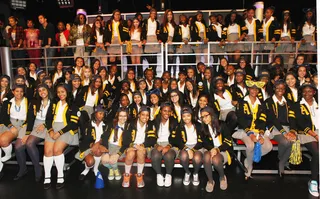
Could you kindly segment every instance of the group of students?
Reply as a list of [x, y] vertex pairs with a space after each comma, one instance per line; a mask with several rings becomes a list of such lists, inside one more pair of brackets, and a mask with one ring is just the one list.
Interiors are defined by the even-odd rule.
[[[202, 163], [207, 177], [206, 192], [212, 192], [215, 184], [212, 174], [212, 167], [218, 172], [221, 191], [227, 189], [228, 184], [224, 169], [225, 164], [231, 164], [233, 157], [233, 138], [242, 140], [246, 146], [245, 179], [250, 180], [253, 167], [254, 150], [256, 143], [260, 143], [262, 156], [272, 151], [271, 139], [278, 141], [278, 167], [280, 176], [284, 176], [284, 170], [287, 166], [292, 146], [297, 140], [308, 149], [312, 156], [311, 165], [311, 177], [308, 188], [310, 193], [315, 196], [319, 196], [318, 185], [319, 164], [318, 129], [317, 120], [320, 116], [317, 101], [317, 76], [306, 63], [304, 55], [299, 55], [296, 59], [296, 66], [286, 72], [281, 64], [281, 56], [261, 72], [258, 77], [254, 76], [251, 66], [242, 58], [238, 66], [230, 65], [226, 59], [222, 58], [217, 69], [198, 62], [197, 68], [189, 67], [184, 71], [180, 71], [178, 79], [173, 78], [169, 71], [165, 71], [161, 78], [156, 77], [152, 68], [145, 69], [143, 78], [137, 79], [134, 69], [129, 68], [123, 81], [118, 75], [118, 67], [114, 64], [107, 68], [101, 65], [97, 59], [92, 67], [85, 66], [83, 58], [77, 56], [74, 67], [64, 67], [62, 60], [56, 63], [54, 71], [50, 74], [38, 69], [34, 63], [29, 63], [29, 70], [19, 66], [10, 89], [10, 76], [2, 75], [0, 79], [1, 96], [0, 135], [0, 146], [4, 154], [0, 162], [0, 178], [3, 174], [3, 163], [11, 158], [14, 139], [15, 154], [19, 165], [19, 171], [14, 180], [18, 180], [27, 174], [26, 159], [26, 149], [31, 159], [35, 172], [36, 182], [42, 181], [42, 168], [39, 163], [39, 152], [36, 145], [44, 140], [44, 189], [51, 188], [51, 169], [54, 162], [57, 169], [57, 178], [56, 189], [64, 187], [64, 175], [63, 170], [65, 161], [64, 150], [69, 145], [80, 145], [76, 158], [85, 162], [85, 168], [78, 178], [83, 180], [92, 167], [97, 176], [100, 163], [109, 169], [108, 180], [123, 179], [122, 186], [128, 188], [131, 184], [131, 168], [135, 159], [137, 162], [136, 185], [139, 189], [145, 186], [143, 169], [146, 157], [151, 159], [153, 169], [157, 174], [157, 186], [171, 187], [172, 181], [172, 173], [175, 159], [179, 158], [185, 172], [182, 184], [199, 186], [199, 173]], [[124, 174], [119, 172], [117, 161], [124, 158]], [[165, 175], [161, 169], [162, 159], [165, 166]], [[189, 166], [191, 161], [193, 165], [192, 174]]]
[[[207, 54], [208, 50], [207, 42], [219, 42], [210, 46], [210, 53], [220, 53], [213, 56], [214, 63], [218, 63], [218, 58], [222, 58], [226, 52], [235, 54], [227, 56], [231, 64], [239, 61], [241, 52], [251, 52], [252, 44], [244, 44], [240, 41], [260, 42], [254, 45], [254, 52], [266, 52], [286, 53], [286, 61], [291, 53], [295, 52], [295, 48], [299, 48], [299, 52], [316, 52], [316, 29], [315, 11], [311, 9], [305, 9], [305, 18], [298, 24], [292, 23], [290, 10], [284, 10], [280, 19], [274, 17], [275, 8], [271, 6], [265, 9], [263, 21], [255, 18], [255, 7], [247, 8], [242, 17], [234, 9], [223, 19], [222, 15], [209, 15], [209, 25], [201, 10], [194, 16], [179, 15], [179, 22], [175, 20], [173, 11], [169, 9], [165, 11], [162, 22], [157, 21], [157, 12], [154, 8], [150, 8], [150, 15], [144, 20], [141, 13], [137, 13], [133, 19], [123, 20], [120, 10], [114, 10], [110, 19], [105, 22], [102, 16], [97, 16], [91, 27], [87, 22], [86, 14], [79, 13], [72, 25], [60, 21], [57, 25], [58, 32], [56, 33], [54, 25], [47, 21], [46, 15], [39, 15], [38, 19], [40, 24], [39, 30], [34, 27], [35, 23], [32, 19], [27, 22], [28, 28], [24, 30], [18, 24], [18, 20], [14, 17], [9, 18], [8, 40], [11, 48], [19, 49], [12, 52], [14, 58], [24, 58], [23, 48], [28, 48], [27, 52], [32, 62], [40, 66], [41, 51], [36, 48], [41, 47], [61, 46], [60, 49], [47, 48], [48, 66], [52, 66], [53, 62], [51, 58], [57, 53], [62, 56], [83, 57], [88, 66], [88, 55], [100, 60], [103, 66], [119, 62], [119, 56], [121, 52], [128, 55], [130, 67], [136, 69], [138, 76], [143, 77], [142, 62], [143, 53], [155, 74], [157, 66], [157, 53], [161, 52], [160, 44], [168, 43], [168, 71], [176, 75], [176, 58], [179, 57], [180, 63], [179, 71], [185, 68], [183, 64], [192, 64], [200, 62], [203, 53], [205, 62], [208, 60]], [[64, 58], [65, 65], [72, 65], [72, 59]], [[172, 42], [185, 42], [181, 45], [172, 45]], [[276, 43], [279, 41], [290, 41], [293, 43]], [[18, 60], [17, 65], [24, 65], [22, 60]], [[201, 42], [204, 44], [189, 44], [189, 42]], [[294, 45], [293, 41], [301, 41], [299, 45]], [[196, 52], [196, 56], [183, 55]], [[312, 55], [309, 55], [308, 62], [312, 61]], [[172, 53], [179, 54], [179, 56], [171, 56]], [[73, 50], [67, 46], [76, 46]]]

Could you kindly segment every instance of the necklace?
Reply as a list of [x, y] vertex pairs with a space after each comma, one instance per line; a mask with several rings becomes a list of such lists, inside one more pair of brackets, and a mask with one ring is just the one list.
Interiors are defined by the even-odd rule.
[[21, 106], [19, 106], [15, 105], [15, 110], [16, 112], [20, 112], [21, 108]]

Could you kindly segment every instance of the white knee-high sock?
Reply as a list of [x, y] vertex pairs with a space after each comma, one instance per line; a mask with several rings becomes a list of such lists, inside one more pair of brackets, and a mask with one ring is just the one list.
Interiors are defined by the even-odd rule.
[[64, 169], [65, 158], [64, 154], [60, 154], [62, 155], [54, 156], [54, 159], [58, 175], [57, 182], [58, 183], [63, 183], [64, 181], [63, 176], [64, 178], [63, 167]]
[[145, 164], [139, 164], [138, 162], [137, 167], [137, 172], [138, 174], [142, 174], [143, 173], [144, 165]]
[[94, 158], [95, 162], [93, 171], [94, 171], [95, 176], [97, 176], [98, 170], [99, 172], [98, 168], [100, 164], [101, 160], [101, 157], [95, 157], [94, 155]]
[[53, 157], [51, 156], [52, 157], [43, 156], [44, 169], [45, 175], [45, 179], [44, 181], [45, 185], [47, 183], [51, 183], [51, 170], [53, 163]]
[[85, 162], [85, 168], [81, 174], [86, 176], [92, 167], [93, 166], [90, 167], [89, 168]]
[[5, 155], [2, 159], [3, 163], [4, 162], [8, 160], [12, 157], [12, 144], [8, 144], [10, 145], [6, 147], [1, 147], [3, 150], [5, 154]]
[[132, 165], [129, 165], [125, 164], [125, 172], [126, 174], [130, 174]]

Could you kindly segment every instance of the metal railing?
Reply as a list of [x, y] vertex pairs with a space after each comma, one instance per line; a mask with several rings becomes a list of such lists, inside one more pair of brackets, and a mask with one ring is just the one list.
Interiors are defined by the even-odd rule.
[[[106, 54], [97, 56], [102, 58], [115, 57], [120, 57], [121, 63], [119, 66], [121, 69], [121, 75], [122, 79], [126, 70], [126, 66], [144, 65], [142, 58], [141, 60], [141, 64], [129, 64], [124, 61], [132, 56], [143, 56], [141, 57], [156, 56], [161, 59], [155, 64], [148, 64], [151, 65], [157, 65], [157, 68], [161, 75], [168, 67], [168, 65], [177, 66], [194, 66], [198, 63], [168, 63], [168, 57], [173, 56], [179, 57], [182, 56], [203, 56], [208, 59], [203, 62], [209, 66], [218, 66], [220, 63], [211, 61], [211, 56], [223, 56], [227, 57], [231, 55], [249, 56], [251, 61], [247, 60], [251, 65], [256, 72], [257, 73], [259, 69], [259, 66], [264, 66], [269, 64], [269, 61], [265, 61], [257, 58], [270, 55], [270, 52], [263, 52], [262, 46], [266, 44], [272, 44], [276, 45], [291, 44], [294, 50], [291, 52], [281, 52], [281, 55], [288, 55], [296, 57], [300, 53], [299, 49], [300, 41], [296, 41], [292, 43], [285, 41], [279, 41], [274, 43], [270, 42], [246, 42], [239, 42], [236, 44], [246, 45], [251, 44], [251, 51], [249, 51], [238, 53], [222, 51], [220, 52], [210, 52], [211, 46], [220, 44], [217, 42], [209, 42], [205, 44], [201, 42], [190, 42], [187, 44], [192, 46], [191, 47], [198, 45], [206, 45], [205, 49], [206, 53], [169, 53], [167, 48], [171, 45], [175, 46], [179, 45], [186, 45], [182, 42], [174, 42], [169, 44], [167, 43], [148, 43], [144, 45], [160, 45], [160, 52], [151, 54], [150, 53], [136, 54], [128, 54], [124, 51], [123, 47], [120, 48], [120, 55], [112, 55]], [[18, 50], [39, 50], [43, 51], [43, 56], [38, 58], [19, 58], [11, 59], [11, 61], [28, 61], [38, 59], [43, 60], [43, 64], [44, 65], [40, 66], [48, 72], [54, 66], [48, 66], [48, 59], [55, 60], [73, 59], [75, 56], [60, 56], [48, 57], [47, 49], [60, 49], [69, 48], [74, 49], [80, 46], [70, 46], [62, 47], [54, 46], [56, 47], [45, 48], [47, 47], [35, 48], [12, 49], [11, 52]], [[83, 56], [83, 58], [90, 60], [89, 58], [93, 58], [97, 57], [96, 55], [91, 55], [87, 56]], [[109, 46], [127, 46], [125, 43], [121, 45], [119, 44], [112, 44]], [[94, 49], [96, 46], [90, 44], [90, 48]], [[256, 45], [258, 45], [260, 50], [256, 51]], [[308, 52], [307, 54], [316, 54], [316, 52]], [[231, 44], [234, 42], [226, 42], [225, 45]], [[274, 56], [278, 53], [271, 51]], [[238, 63], [229, 63], [234, 65]], [[11, 68], [15, 69], [16, 65]], [[139, 45], [134, 43], [131, 45]], [[286, 61], [285, 64], [289, 64]], [[312, 64], [317, 64], [315, 63], [309, 63]]]

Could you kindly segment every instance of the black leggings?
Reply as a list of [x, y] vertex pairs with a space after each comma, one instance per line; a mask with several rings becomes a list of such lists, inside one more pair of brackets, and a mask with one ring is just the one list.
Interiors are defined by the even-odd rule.
[[176, 154], [174, 150], [170, 149], [166, 154], [162, 155], [162, 153], [155, 149], [153, 149], [151, 153], [152, 166], [155, 171], [157, 174], [161, 174], [161, 162], [163, 158], [166, 170], [166, 174], [170, 174], [171, 175], [174, 165], [174, 162]]
[[212, 169], [212, 164], [214, 168], [218, 173], [221, 179], [222, 178], [224, 177], [224, 170], [223, 166], [224, 164], [224, 160], [223, 156], [219, 153], [212, 158], [211, 159], [211, 154], [208, 150], [204, 155], [204, 166], [205, 172], [207, 176], [209, 182], [213, 182]]
[[[194, 170], [194, 174], [198, 174], [199, 171], [201, 167], [202, 161], [202, 153], [198, 151], [196, 151], [195, 153], [194, 151], [194, 156], [192, 160]], [[190, 174], [189, 165], [189, 156], [187, 151], [185, 150], [181, 150], [180, 155], [180, 162], [184, 169], [186, 173]]]
[[319, 149], [318, 142], [312, 142], [304, 144], [304, 145], [312, 155], [311, 166], [311, 179], [314, 180], [318, 181], [319, 169]]

